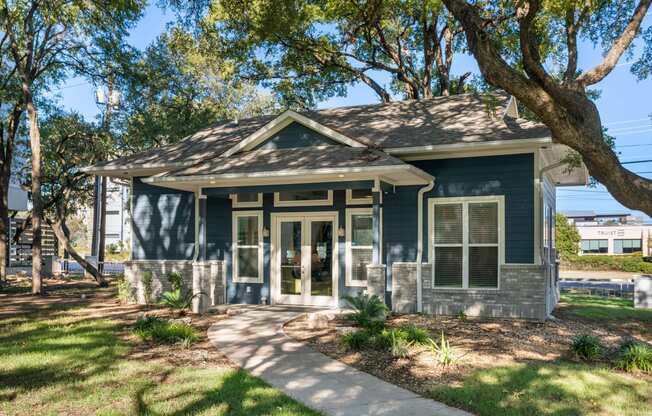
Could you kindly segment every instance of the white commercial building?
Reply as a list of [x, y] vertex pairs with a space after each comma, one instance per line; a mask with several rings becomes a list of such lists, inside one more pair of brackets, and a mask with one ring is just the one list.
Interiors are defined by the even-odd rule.
[[581, 237], [580, 248], [580, 254], [606, 254], [611, 255], [640, 253], [647, 256], [651, 254], [652, 224], [643, 224], [642, 219], [626, 213], [620, 214], [596, 214], [591, 211], [574, 211], [565, 213], [570, 222], [575, 224]]

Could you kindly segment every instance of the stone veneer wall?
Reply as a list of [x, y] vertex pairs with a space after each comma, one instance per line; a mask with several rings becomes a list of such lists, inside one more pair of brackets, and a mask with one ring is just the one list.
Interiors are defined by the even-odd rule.
[[152, 288], [152, 299], [157, 300], [163, 292], [171, 290], [171, 286], [168, 280], [168, 273], [173, 272], [179, 272], [182, 277], [182, 285], [185, 290], [192, 291], [193, 294], [202, 293], [193, 300], [193, 313], [203, 313], [211, 306], [225, 303], [225, 283], [223, 262], [217, 261], [198, 262], [178, 260], [136, 260], [125, 262], [125, 278], [131, 285], [136, 303], [145, 304], [144, 291], [141, 279], [144, 272], [151, 271], [153, 279]]
[[[424, 264], [422, 268], [423, 312], [427, 314], [446, 315], [453, 315], [463, 312], [469, 316], [479, 316], [500, 317], [542, 320], [547, 318], [547, 303], [546, 276], [543, 266], [533, 265], [501, 265], [500, 289], [432, 289], [431, 264]], [[416, 311], [416, 263], [395, 263], [392, 270], [393, 282], [392, 302], [394, 311], [400, 313], [410, 313]]]
[[386, 279], [385, 265], [381, 264], [370, 264], [366, 266], [367, 268], [367, 292], [369, 296], [378, 296], [381, 300], [385, 301]]

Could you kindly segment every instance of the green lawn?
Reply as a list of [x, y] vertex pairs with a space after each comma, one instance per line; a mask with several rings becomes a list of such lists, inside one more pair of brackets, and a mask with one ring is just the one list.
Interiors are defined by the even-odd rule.
[[[465, 378], [461, 385], [439, 386], [432, 390], [432, 397], [450, 405], [466, 409], [479, 415], [592, 415], [639, 416], [652, 415], [652, 375], [629, 374], [612, 369], [605, 364], [588, 364], [574, 363], [560, 360], [555, 362], [528, 362], [512, 366], [478, 370]], [[600, 324], [618, 325], [622, 323], [637, 324], [645, 331], [648, 322], [652, 322], [652, 310], [633, 309], [633, 302], [627, 300], [575, 294], [564, 294], [561, 299], [566, 316], [570, 315], [599, 320]]]
[[38, 315], [10, 317], [0, 320], [0, 415], [33, 415], [87, 414], [110, 415], [134, 414], [151, 415], [183, 415], [187, 414], [218, 415], [312, 415], [317, 414], [244, 372], [220, 367], [211, 368], [176, 365], [164, 360], [152, 361], [133, 356], [134, 344], [120, 336], [124, 324], [117, 320], [89, 318], [70, 309], [62, 311], [55, 308], [48, 313], [48, 319]]
[[478, 371], [466, 378], [461, 386], [439, 386], [432, 391], [432, 397], [453, 406], [461, 407], [479, 415], [493, 416], [498, 415], [593, 415], [638, 416], [652, 415], [652, 384], [650, 378], [642, 378], [616, 372], [610, 369], [578, 364], [556, 362], [537, 364], [532, 363]]
[[652, 310], [640, 309], [634, 309], [633, 301], [619, 298], [602, 298], [604, 297], [566, 293], [561, 296], [561, 302], [568, 304], [564, 310], [574, 315], [586, 318], [594, 319], [621, 320], [634, 320], [648, 322], [652, 322]]

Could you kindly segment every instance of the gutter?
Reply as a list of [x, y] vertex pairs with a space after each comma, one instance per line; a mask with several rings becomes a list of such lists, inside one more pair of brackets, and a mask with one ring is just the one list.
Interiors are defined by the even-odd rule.
[[425, 193], [431, 191], [434, 187], [434, 178], [429, 184], [419, 190], [417, 198], [418, 222], [417, 239], [418, 237], [417, 246], [417, 257], [416, 261], [417, 263], [416, 267], [417, 289], [417, 312], [420, 313], [423, 311], [422, 288], [422, 269], [423, 247], [423, 198]]

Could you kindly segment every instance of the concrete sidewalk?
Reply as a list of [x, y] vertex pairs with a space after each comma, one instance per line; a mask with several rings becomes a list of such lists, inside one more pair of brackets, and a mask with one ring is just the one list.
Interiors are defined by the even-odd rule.
[[422, 397], [330, 358], [286, 336], [282, 330], [282, 324], [308, 310], [300, 308], [269, 306], [246, 308], [239, 314], [218, 322], [209, 329], [208, 336], [214, 345], [229, 358], [251, 373], [306, 405], [327, 415], [342, 416], [387, 415], [416, 416], [428, 415], [455, 416], [470, 415], [468, 413]]

